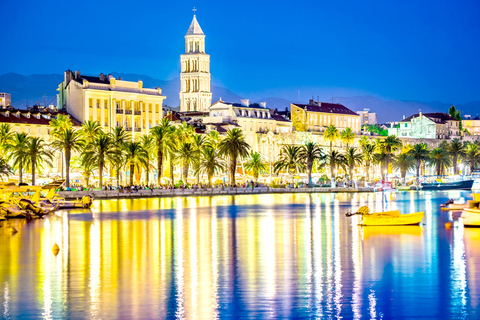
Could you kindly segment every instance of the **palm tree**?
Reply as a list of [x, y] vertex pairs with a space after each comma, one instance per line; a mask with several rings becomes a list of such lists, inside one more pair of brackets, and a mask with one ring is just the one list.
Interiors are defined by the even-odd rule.
[[201, 149], [200, 167], [200, 171], [207, 174], [209, 187], [213, 186], [212, 185], [211, 180], [215, 173], [219, 171], [224, 171], [226, 167], [225, 162], [219, 155], [218, 150], [209, 146], [205, 147]]
[[365, 165], [367, 172], [366, 171], [367, 176], [367, 180], [370, 180], [370, 167], [373, 160], [375, 149], [375, 145], [371, 143], [367, 142], [369, 143], [362, 143], [361, 145], [362, 151], [363, 161]]
[[86, 154], [82, 154], [80, 157], [76, 157], [73, 162], [72, 165], [76, 168], [80, 169], [83, 178], [86, 184], [87, 189], [91, 188], [90, 187], [90, 178], [94, 171], [94, 170], [98, 169], [97, 166], [97, 162], [93, 161], [91, 161], [84, 155]]
[[192, 143], [196, 149], [197, 151], [195, 154], [197, 158], [195, 162], [194, 161], [193, 169], [195, 173], [196, 177], [196, 183], [199, 184], [200, 182], [200, 161], [201, 153], [200, 151], [203, 146], [207, 144], [207, 138], [203, 135], [198, 134], [194, 134], [192, 137]]
[[8, 154], [7, 161], [13, 161], [13, 168], [18, 168], [19, 174], [19, 184], [23, 183], [23, 170], [26, 165], [28, 161], [28, 155], [26, 154], [26, 150], [28, 139], [28, 135], [25, 133], [15, 133], [12, 138], [11, 142], [5, 146], [5, 150]]
[[392, 162], [393, 167], [396, 169], [400, 170], [401, 176], [401, 178], [405, 180], [406, 176], [406, 173], [415, 166], [415, 160], [414, 156], [407, 152], [408, 153], [402, 153], [398, 155], [393, 157]]
[[52, 147], [64, 153], [66, 170], [66, 188], [70, 187], [70, 169], [71, 153], [73, 152], [80, 151], [84, 144], [83, 145], [82, 137], [79, 131], [77, 131], [72, 128], [66, 129], [58, 129], [54, 135], [54, 139], [55, 139], [52, 143]]
[[208, 135], [207, 133], [206, 144], [215, 149], [217, 148], [220, 141], [220, 135], [218, 131], [213, 130], [208, 133]]
[[239, 128], [233, 128], [228, 131], [226, 137], [220, 142], [219, 146], [219, 150], [220, 154], [229, 157], [230, 165], [230, 182], [232, 186], [235, 185], [235, 177], [237, 162], [238, 157], [243, 158], [248, 156], [248, 152], [250, 148], [249, 144], [245, 140], [243, 133]]
[[0, 159], [0, 178], [4, 177], [2, 176], [7, 176], [11, 175], [11, 169], [9, 165], [4, 159]]
[[312, 185], [312, 181], [311, 177], [312, 173], [312, 169], [314, 162], [318, 159], [322, 158], [322, 151], [320, 147], [315, 143], [311, 142], [308, 142], [300, 148], [300, 157], [305, 160], [306, 165], [308, 181], [308, 185], [310, 186]]
[[340, 134], [337, 128], [332, 124], [327, 127], [323, 134], [324, 135], [324, 139], [329, 141], [330, 143], [330, 153], [332, 152], [333, 148], [333, 142], [340, 138]]
[[86, 120], [82, 125], [81, 133], [86, 143], [89, 143], [96, 139], [97, 137], [103, 133], [103, 127], [98, 123], [100, 122], [96, 121]]
[[170, 184], [174, 186], [174, 165], [176, 154], [178, 147], [179, 144], [181, 143], [180, 138], [178, 134], [179, 132], [175, 126], [170, 127], [170, 135], [171, 137], [170, 142], [166, 147], [166, 153], [168, 157], [169, 164], [170, 178]]
[[362, 147], [367, 144], [371, 144], [370, 141], [370, 139], [366, 136], [362, 136], [359, 140], [360, 147], [361, 145]]
[[372, 162], [375, 164], [378, 164], [380, 169], [380, 175], [382, 176], [382, 180], [386, 180], [386, 171], [387, 173], [386, 167], [387, 155], [381, 151], [373, 154]]
[[139, 142], [133, 142], [131, 141], [126, 143], [124, 147], [125, 149], [126, 164], [129, 166], [130, 176], [130, 186], [133, 186], [134, 179], [135, 167], [139, 168], [146, 165], [147, 153], [142, 147], [142, 144]]
[[12, 141], [13, 133], [11, 129], [13, 127], [9, 124], [7, 123], [4, 123], [0, 124], [0, 153], [3, 160], [5, 157], [5, 147], [8, 146], [11, 141]]
[[159, 125], [151, 129], [151, 134], [155, 142], [155, 146], [157, 154], [157, 185], [161, 185], [161, 178], [163, 174], [163, 164], [164, 156], [172, 142], [172, 127], [168, 119], [164, 118]]
[[59, 132], [66, 129], [70, 129], [73, 125], [71, 120], [68, 115], [58, 114], [56, 118], [52, 119], [49, 124], [52, 129], [51, 133], [53, 137], [54, 136]]
[[141, 146], [145, 152], [145, 164], [144, 162], [146, 173], [146, 184], [148, 187], [149, 183], [149, 179], [150, 167], [151, 156], [153, 152], [155, 147], [155, 143], [154, 139], [152, 135], [148, 134], [149, 135], [143, 135], [142, 138], [141, 142]]
[[446, 150], [439, 147], [434, 149], [430, 152], [430, 163], [436, 166], [436, 174], [439, 175], [443, 175], [445, 172], [445, 168], [447, 168], [452, 165], [452, 161], [449, 154]]
[[267, 165], [264, 161], [263, 157], [260, 153], [252, 151], [250, 155], [245, 164], [245, 169], [251, 171], [252, 171], [255, 180], [256, 183], [260, 174], [262, 174], [267, 171], [268, 166]]
[[345, 156], [339, 152], [335, 150], [333, 150], [328, 154], [327, 155], [327, 162], [330, 167], [331, 174], [331, 178], [335, 178], [335, 171], [338, 165], [342, 165], [343, 166], [346, 162]]
[[292, 184], [294, 180], [294, 175], [297, 170], [302, 172], [305, 167], [305, 161], [301, 157], [301, 147], [293, 145], [287, 145], [283, 146], [280, 152], [279, 159], [275, 162], [274, 167], [274, 172], [277, 173], [281, 171], [281, 170], [285, 170], [292, 175]]
[[[401, 147], [402, 143], [400, 139], [393, 135], [391, 135], [381, 142], [381, 147], [386, 156], [386, 171], [387, 169], [388, 171], [390, 162], [391, 154]], [[387, 176], [384, 177], [387, 178]]]
[[111, 136], [106, 134], [102, 132], [96, 136], [94, 138], [87, 146], [84, 152], [85, 161], [90, 161], [95, 163], [98, 168], [99, 172], [99, 187], [102, 188], [103, 186], [103, 173], [104, 167], [107, 161], [113, 162], [117, 155], [114, 148], [113, 142]]
[[349, 147], [351, 148], [348, 148], [344, 156], [345, 158], [345, 162], [348, 168], [349, 172], [349, 176], [350, 180], [353, 180], [353, 169], [357, 166], [361, 165], [363, 161], [363, 153], [359, 152], [357, 148]]
[[419, 144], [415, 144], [412, 148], [407, 151], [407, 154], [411, 155], [413, 158], [415, 162], [416, 172], [416, 179], [418, 183], [420, 172], [421, 163], [429, 158], [429, 153], [428, 146], [424, 143], [417, 143]]
[[183, 171], [182, 179], [183, 179], [185, 186], [187, 183], [189, 167], [195, 165], [198, 160], [197, 154], [199, 151], [192, 143], [188, 142], [183, 142], [176, 152], [177, 161], [182, 165]]
[[120, 174], [120, 170], [125, 163], [125, 150], [124, 146], [127, 141], [131, 141], [131, 134], [127, 131], [126, 131], [124, 127], [116, 127], [111, 129], [110, 138], [112, 142], [112, 149], [115, 154], [115, 157], [110, 157], [109, 160], [115, 171], [116, 179], [117, 183], [117, 187], [119, 186]]
[[342, 131], [340, 137], [340, 138], [346, 145], [347, 150], [349, 148], [349, 144], [353, 142], [356, 136], [355, 134], [350, 127], [348, 127]]
[[475, 169], [476, 165], [480, 164], [480, 149], [478, 145], [479, 144], [469, 143], [466, 148], [464, 157], [463, 158], [465, 163], [469, 166], [470, 170], [470, 174], [472, 174]]
[[454, 171], [454, 175], [457, 175], [458, 171], [457, 167], [458, 163], [458, 162], [465, 154], [465, 145], [460, 141], [461, 140], [457, 138], [448, 143], [446, 150], [452, 157], [453, 167]]
[[35, 185], [35, 177], [36, 167], [41, 167], [44, 162], [51, 166], [52, 166], [53, 155], [51, 151], [47, 149], [45, 144], [43, 138], [35, 137], [29, 137], [26, 146], [26, 153], [28, 164], [31, 165], [32, 179], [32, 185]]

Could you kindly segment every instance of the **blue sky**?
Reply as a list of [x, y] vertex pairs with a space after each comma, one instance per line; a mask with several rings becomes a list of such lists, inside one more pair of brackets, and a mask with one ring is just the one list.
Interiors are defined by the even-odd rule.
[[206, 36], [206, 50], [211, 56], [212, 81], [244, 96], [259, 97], [279, 96], [296, 101], [299, 89], [303, 101], [314, 95], [323, 98], [369, 94], [389, 99], [435, 101], [462, 103], [480, 99], [480, 2], [476, 1], [278, 1], [99, 1], [35, 1], [1, 0], [2, 18], [0, 22], [0, 73], [15, 72], [26, 75], [37, 73], [62, 73], [65, 69], [80, 70], [85, 74], [116, 72], [144, 74], [160, 79], [170, 79], [179, 76], [179, 56], [184, 50], [184, 37], [192, 18], [192, 7], [197, 7], [197, 18]]

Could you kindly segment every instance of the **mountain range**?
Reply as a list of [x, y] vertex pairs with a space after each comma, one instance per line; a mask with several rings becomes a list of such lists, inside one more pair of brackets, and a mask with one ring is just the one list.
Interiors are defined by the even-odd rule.
[[[37, 104], [45, 105], [56, 104], [56, 90], [59, 83], [63, 81], [63, 74], [35, 74], [26, 76], [14, 73], [0, 74], [0, 92], [10, 93], [12, 97], [12, 107], [23, 108]], [[452, 103], [446, 103], [437, 101], [427, 102], [408, 100], [386, 100], [378, 97], [365, 95], [366, 96], [335, 97], [333, 102], [342, 104], [354, 111], [358, 111], [367, 108], [372, 112], [376, 112], [379, 124], [389, 121], [397, 121], [416, 113], [420, 110], [424, 113], [433, 112], [447, 112]], [[117, 73], [111, 72], [113, 76], [117, 78], [122, 77], [123, 80], [135, 81], [142, 80], [145, 88], [161, 87], [163, 94], [167, 96], [165, 104], [172, 107], [177, 107], [179, 103], [180, 79], [176, 78], [169, 80], [159, 80], [145, 75]], [[220, 100], [231, 102], [239, 102], [243, 97], [226, 88], [212, 85], [213, 102]], [[267, 97], [250, 102], [266, 102], [268, 108], [283, 110], [298, 101], [292, 101], [279, 97]], [[463, 115], [470, 115], [474, 117], [480, 117], [480, 101], [473, 101], [462, 104], [457, 104], [456, 108], [461, 111]]]

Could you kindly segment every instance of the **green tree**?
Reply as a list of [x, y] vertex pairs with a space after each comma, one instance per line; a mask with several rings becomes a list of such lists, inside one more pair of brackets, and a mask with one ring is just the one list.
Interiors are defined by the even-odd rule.
[[18, 169], [19, 175], [19, 183], [23, 183], [23, 170], [28, 162], [27, 147], [28, 139], [28, 135], [25, 133], [19, 133], [15, 132], [13, 136], [10, 143], [5, 146], [6, 153], [8, 154], [7, 160], [13, 162], [13, 168]]
[[90, 182], [90, 178], [92, 175], [94, 171], [98, 169], [97, 164], [98, 163], [94, 161], [90, 161], [83, 153], [80, 156], [75, 158], [72, 163], [72, 166], [80, 170], [82, 175], [82, 177], [86, 184], [86, 188], [89, 189], [91, 185]]
[[400, 170], [402, 180], [406, 178], [406, 173], [415, 166], [415, 160], [414, 156], [409, 153], [401, 153], [400, 155], [394, 156], [392, 160], [392, 164], [393, 168]]
[[461, 139], [456, 138], [449, 143], [447, 144], [446, 151], [451, 155], [452, 159], [453, 167], [454, 171], [454, 175], [457, 175], [458, 171], [458, 167], [457, 166], [459, 161], [465, 154], [465, 145], [459, 140]]
[[336, 150], [333, 150], [327, 154], [327, 162], [330, 167], [331, 178], [335, 178], [335, 170], [336, 170], [338, 166], [344, 166], [346, 162], [345, 156]]
[[363, 160], [363, 153], [359, 152], [357, 148], [349, 147], [351, 148], [348, 148], [344, 156], [345, 158], [345, 163], [348, 168], [349, 172], [349, 177], [351, 181], [353, 178], [353, 170], [356, 166], [360, 166], [362, 164]]
[[0, 159], [0, 179], [4, 177], [4, 176], [8, 176], [11, 175], [11, 169], [9, 165], [4, 159]]
[[116, 156], [109, 156], [108, 160], [115, 171], [115, 174], [117, 183], [117, 187], [119, 187], [120, 179], [120, 172], [121, 168], [125, 165], [125, 145], [127, 141], [131, 141], [131, 134], [127, 131], [126, 131], [124, 127], [114, 127], [109, 134], [112, 145], [112, 152]]
[[208, 145], [201, 149], [200, 167], [200, 171], [207, 174], [209, 187], [213, 186], [212, 185], [212, 177], [214, 176], [215, 172], [219, 172], [224, 171], [226, 167], [225, 162], [219, 155], [218, 149], [212, 147]]
[[329, 125], [323, 133], [324, 137], [325, 140], [329, 141], [330, 145], [330, 153], [332, 152], [333, 148], [333, 142], [334, 142], [340, 138], [340, 134], [337, 128], [333, 125]]
[[375, 149], [375, 145], [372, 143], [368, 142], [368, 143], [361, 144], [362, 153], [363, 161], [365, 165], [367, 172], [366, 171], [367, 176], [367, 180], [370, 180], [370, 170], [371, 164], [373, 160]]
[[56, 118], [52, 119], [49, 124], [52, 129], [50, 135], [54, 136], [60, 132], [67, 129], [71, 129], [73, 125], [71, 120], [68, 115], [58, 114]]
[[292, 184], [294, 181], [294, 175], [296, 171], [302, 172], [305, 168], [305, 161], [301, 157], [301, 147], [293, 145], [287, 145], [282, 147], [280, 151], [279, 159], [274, 163], [274, 172], [277, 173], [282, 170], [286, 170], [292, 177]]
[[142, 144], [139, 142], [135, 142], [129, 141], [124, 145], [125, 151], [126, 163], [129, 168], [130, 186], [134, 186], [134, 182], [135, 166], [139, 170], [141, 167], [146, 165], [147, 153], [142, 147]]
[[70, 187], [70, 172], [71, 156], [72, 152], [76, 152], [81, 150], [84, 145], [80, 132], [75, 130], [72, 128], [65, 129], [60, 129], [55, 132], [54, 136], [54, 140], [52, 143], [52, 147], [59, 151], [63, 152], [65, 160], [66, 174], [66, 187]]
[[185, 186], [187, 183], [189, 168], [194, 166], [198, 160], [197, 153], [200, 151], [190, 142], [183, 142], [176, 152], [177, 163], [181, 164], [183, 173], [182, 176]]
[[149, 134], [147, 134], [142, 136], [141, 145], [142, 148], [145, 152], [145, 158], [144, 165], [146, 173], [146, 184], [148, 187], [149, 183], [149, 180], [150, 166], [152, 155], [154, 151], [155, 147], [155, 142], [153, 136]]
[[471, 143], [467, 145], [463, 159], [465, 163], [469, 166], [470, 170], [470, 174], [472, 174], [478, 164], [480, 164], [480, 149], [478, 145], [473, 143]]
[[161, 178], [163, 175], [163, 166], [164, 156], [168, 151], [172, 144], [172, 127], [168, 119], [165, 118], [161, 120], [160, 125], [153, 127], [150, 132], [153, 138], [154, 138], [155, 144], [157, 163], [157, 185], [161, 185]]
[[5, 160], [5, 147], [7, 147], [11, 142], [13, 137], [13, 133], [11, 129], [13, 127], [9, 124], [7, 123], [3, 123], [1, 124], [0, 125], [0, 154], [3, 160], [4, 158]]
[[37, 166], [38, 167], [42, 168], [43, 162], [50, 166], [52, 166], [53, 155], [51, 151], [47, 149], [47, 147], [44, 142], [43, 138], [35, 137], [29, 137], [26, 147], [27, 160], [29, 165], [31, 166], [32, 178], [32, 185], [35, 185], [35, 175]]
[[437, 147], [430, 152], [430, 163], [435, 166], [437, 175], [444, 175], [445, 173], [445, 169], [452, 165], [452, 161], [450, 156], [446, 150], [439, 147]]
[[201, 175], [200, 167], [200, 163], [201, 151], [202, 147], [206, 145], [207, 141], [207, 138], [202, 134], [203, 135], [198, 134], [194, 134], [192, 137], [192, 143], [196, 149], [196, 151], [195, 155], [197, 158], [193, 165], [193, 169], [195, 173], [196, 177], [196, 183], [199, 184], [200, 182], [200, 173]]
[[452, 105], [449, 109], [449, 115], [453, 117], [454, 118], [459, 121], [459, 128], [460, 134], [463, 130], [463, 126], [462, 122], [461, 113], [459, 109], [458, 111], [454, 105]]
[[84, 152], [85, 161], [90, 161], [95, 162], [98, 168], [99, 172], [99, 187], [102, 188], [103, 186], [103, 171], [105, 166], [107, 162], [113, 162], [115, 157], [117, 157], [117, 153], [115, 151], [113, 142], [111, 136], [104, 133], [99, 133], [101, 134], [96, 135], [90, 143], [88, 143], [86, 148]]
[[342, 131], [340, 135], [340, 139], [346, 144], [346, 149], [348, 149], [350, 144], [353, 143], [356, 136], [355, 134], [350, 127], [348, 127]]
[[[384, 153], [385, 153], [386, 159], [386, 163], [385, 161], [386, 166], [386, 170], [388, 170], [389, 169], [390, 161], [393, 151], [394, 152], [397, 150], [402, 147], [402, 143], [400, 139], [393, 135], [390, 135], [381, 142], [381, 148]], [[385, 175], [385, 181], [387, 177]]]
[[240, 129], [236, 128], [228, 130], [226, 137], [220, 142], [219, 146], [219, 150], [220, 154], [229, 158], [230, 164], [230, 182], [232, 186], [235, 185], [235, 176], [237, 165], [237, 161], [239, 157], [243, 158], [247, 156], [250, 148], [249, 144], [245, 140], [243, 133]]
[[87, 120], [82, 124], [81, 133], [85, 143], [90, 143], [95, 140], [98, 136], [103, 134], [104, 133], [103, 129], [99, 123], [100, 122], [96, 121]]
[[318, 159], [322, 158], [322, 151], [320, 147], [315, 143], [311, 142], [307, 142], [305, 145], [301, 146], [300, 151], [300, 156], [302, 160], [303, 158], [306, 166], [308, 181], [308, 185], [311, 186], [312, 184], [312, 178], [311, 180], [312, 173], [312, 169], [314, 162]]
[[264, 160], [262, 155], [258, 152], [252, 151], [250, 155], [245, 164], [245, 169], [250, 171], [252, 172], [255, 179], [255, 183], [258, 179], [259, 175], [264, 173], [266, 172], [268, 167]]
[[420, 169], [423, 161], [426, 161], [429, 157], [429, 153], [428, 146], [424, 143], [418, 143], [408, 150], [407, 153], [413, 157], [415, 163], [416, 173], [416, 178], [417, 182], [418, 182], [420, 174]]

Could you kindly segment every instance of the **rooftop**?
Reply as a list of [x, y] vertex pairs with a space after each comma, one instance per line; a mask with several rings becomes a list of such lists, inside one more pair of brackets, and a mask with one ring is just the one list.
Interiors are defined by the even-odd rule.
[[[422, 116], [424, 116], [435, 122], [440, 123], [446, 123], [446, 121], [458, 121], [458, 120], [445, 113], [421, 113]], [[419, 117], [420, 115], [419, 113], [418, 113], [411, 116], [400, 121], [401, 122], [408, 122], [415, 118]]]
[[196, 18], [196, 15], [194, 15], [190, 26], [186, 34], [187, 35], [204, 35], [204, 34]]
[[359, 115], [355, 112], [344, 106], [340, 104], [333, 103], [319, 102], [315, 102], [312, 100], [310, 100], [309, 104], [303, 104], [293, 103], [292, 105], [296, 106], [310, 112], [332, 113], [341, 114], [353, 115], [357, 116]]

